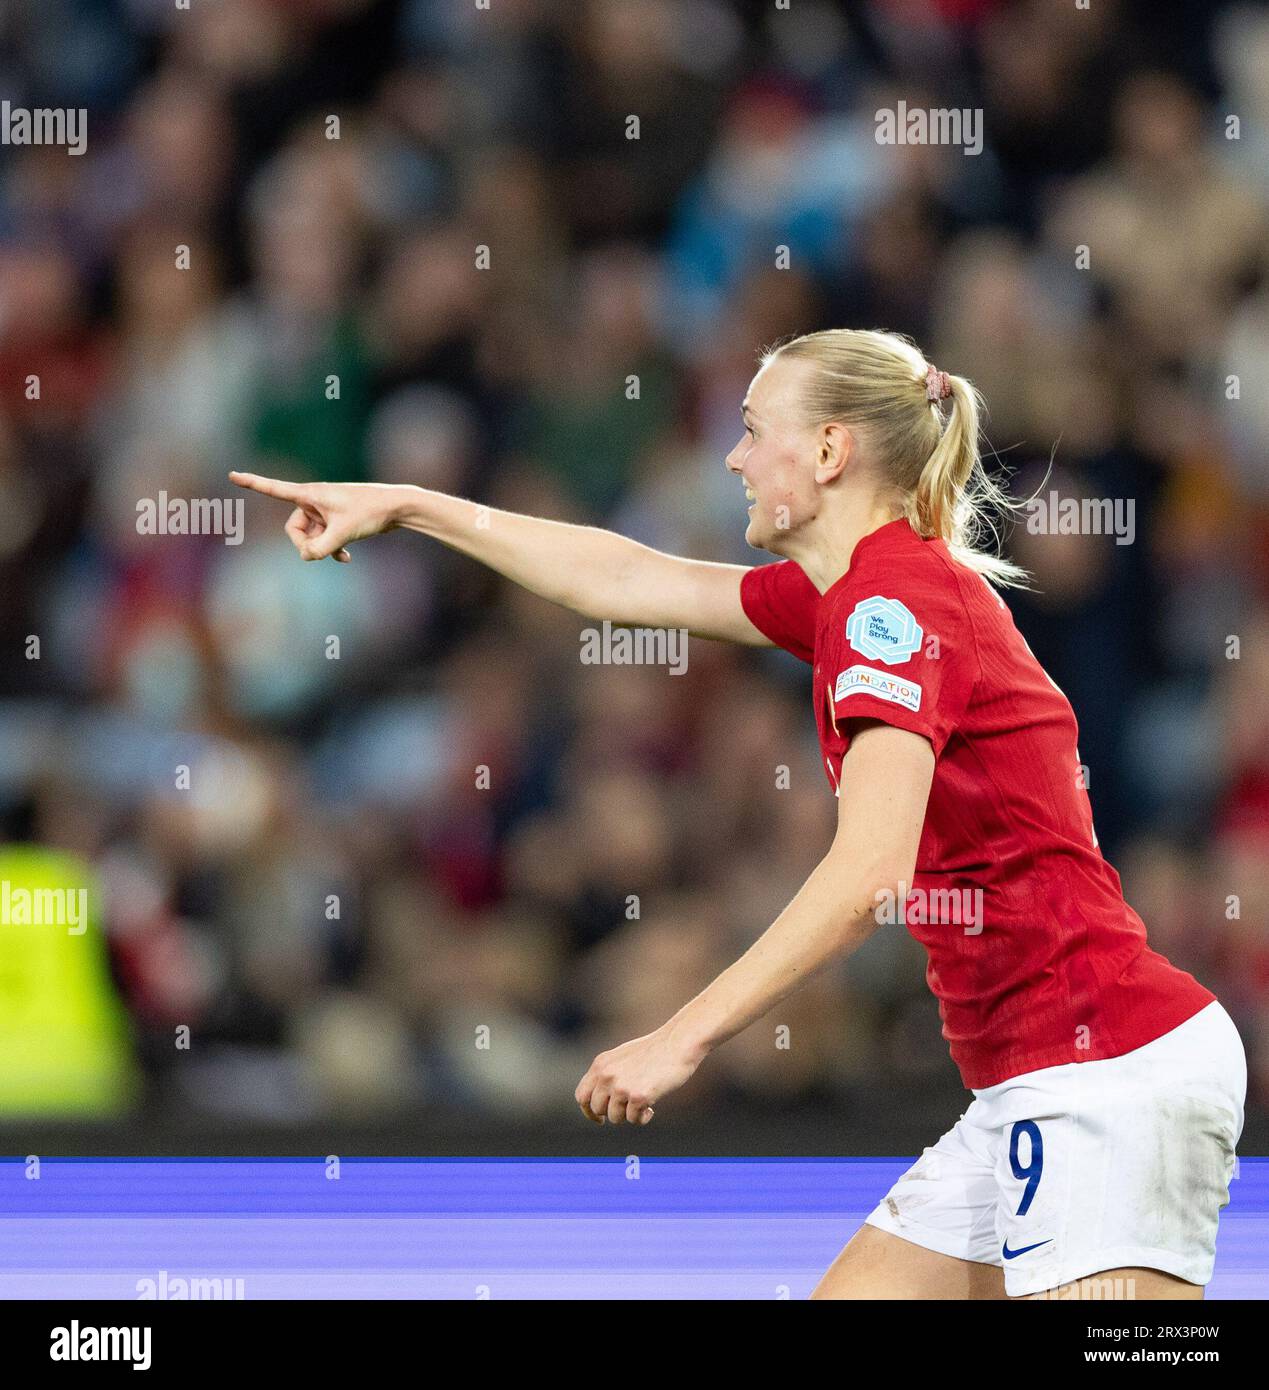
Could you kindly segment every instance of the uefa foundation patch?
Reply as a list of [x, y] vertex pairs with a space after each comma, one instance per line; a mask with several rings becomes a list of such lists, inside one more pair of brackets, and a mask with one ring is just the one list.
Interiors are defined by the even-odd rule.
[[924, 631], [913, 615], [901, 601], [877, 595], [859, 602], [846, 622], [846, 635], [852, 647], [869, 659], [881, 661], [889, 665], [898, 664], [910, 658], [920, 647]]
[[856, 665], [842, 671], [837, 678], [833, 699], [835, 704], [854, 694], [864, 694], [894, 703], [914, 711], [919, 711], [922, 697], [922, 687], [917, 683], [864, 666]]

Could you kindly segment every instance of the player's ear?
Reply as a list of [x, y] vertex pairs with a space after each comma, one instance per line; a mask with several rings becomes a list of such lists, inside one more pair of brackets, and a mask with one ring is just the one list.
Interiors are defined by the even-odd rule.
[[820, 483], [831, 482], [845, 471], [855, 452], [854, 435], [848, 426], [839, 422], [831, 422], [820, 429], [816, 462], [816, 481]]

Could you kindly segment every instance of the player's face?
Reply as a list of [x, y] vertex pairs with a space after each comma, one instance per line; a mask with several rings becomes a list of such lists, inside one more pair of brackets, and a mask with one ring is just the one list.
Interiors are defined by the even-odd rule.
[[781, 554], [787, 539], [815, 516], [820, 500], [814, 472], [818, 433], [801, 423], [800, 394], [805, 364], [777, 359], [760, 371], [751, 383], [742, 408], [744, 434], [725, 460], [727, 468], [743, 480], [750, 505], [746, 541], [752, 546]]

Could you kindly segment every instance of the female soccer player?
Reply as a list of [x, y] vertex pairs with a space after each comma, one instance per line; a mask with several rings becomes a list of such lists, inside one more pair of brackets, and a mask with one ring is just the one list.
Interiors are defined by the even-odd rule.
[[839, 330], [800, 336], [765, 354], [742, 407], [744, 434], [725, 462], [750, 497], [747, 542], [785, 558], [753, 568], [674, 558], [602, 530], [514, 515], [409, 486], [286, 483], [235, 472], [234, 482], [294, 504], [286, 529], [303, 558], [348, 560], [347, 544], [399, 526], [422, 532], [586, 617], [787, 649], [812, 667], [812, 700], [827, 779], [839, 805], [834, 842], [790, 904], [744, 955], [655, 1032], [598, 1055], [575, 1091], [589, 1117], [646, 1124], [657, 1102], [688, 1079], [711, 1050], [762, 1016], [822, 966], [851, 952], [901, 903], [908, 928], [923, 943], [951, 1054], [974, 1098], [957, 1124], [901, 1177], [824, 1275], [813, 1298], [1080, 1297], [1199, 1298], [1212, 1272], [1219, 1210], [1226, 1204], [1246, 1089], [1246, 1057], [1231, 1019], [1209, 991], [1147, 946], [1144, 928], [1096, 844], [1070, 704], [1035, 660], [993, 585], [1018, 583], [1021, 572], [972, 543], [985, 508], [1003, 500], [985, 475], [978, 451], [979, 396], [968, 381], [930, 367], [910, 341], [887, 333]]

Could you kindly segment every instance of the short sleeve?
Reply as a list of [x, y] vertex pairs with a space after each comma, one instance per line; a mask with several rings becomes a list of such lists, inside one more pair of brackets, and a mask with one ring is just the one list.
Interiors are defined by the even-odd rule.
[[807, 663], [814, 660], [816, 617], [821, 595], [796, 562], [786, 560], [753, 567], [742, 576], [740, 591], [742, 608], [752, 624], [775, 644]]
[[910, 576], [885, 572], [824, 599], [828, 605], [820, 657], [829, 681], [829, 700], [835, 722], [856, 717], [872, 718], [926, 736], [938, 757], [965, 713], [980, 673], [974, 630], [954, 578], [943, 574]]

